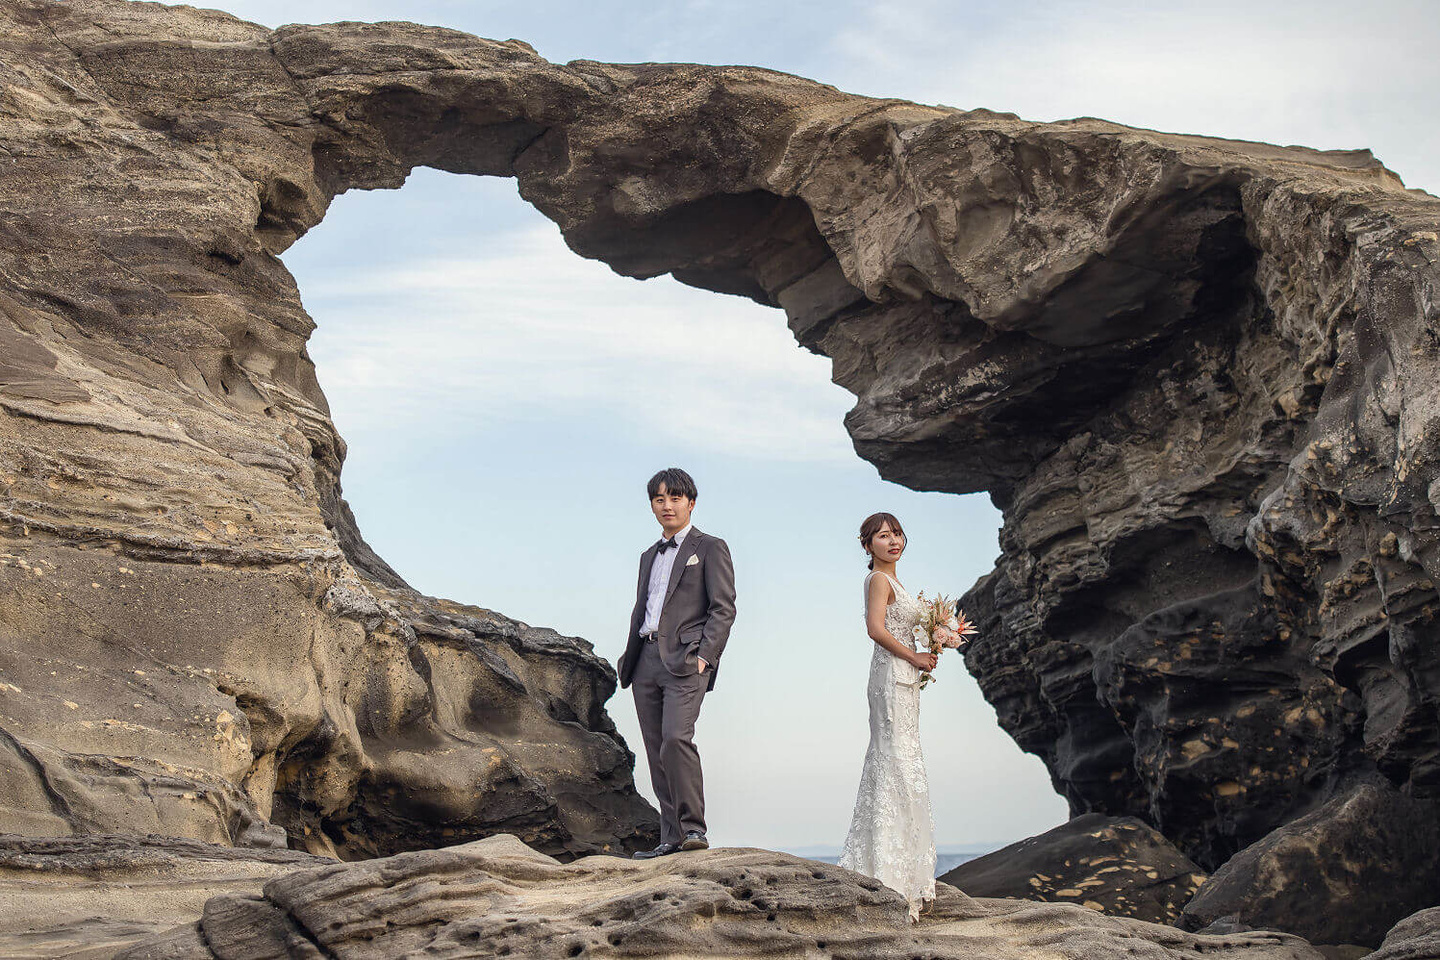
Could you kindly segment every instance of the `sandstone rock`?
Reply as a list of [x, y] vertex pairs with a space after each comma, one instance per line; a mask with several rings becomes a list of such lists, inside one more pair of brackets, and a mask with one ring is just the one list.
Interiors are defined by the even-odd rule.
[[229, 956], [387, 958], [402, 956], [453, 957], [677, 957], [840, 956], [858, 958], [964, 957], [968, 960], [1006, 960], [1039, 956], [1100, 960], [1122, 955], [1183, 959], [1215, 951], [1240, 960], [1321, 960], [1321, 955], [1296, 938], [1271, 932], [1210, 938], [1133, 920], [1110, 918], [1080, 906], [972, 899], [944, 884], [938, 885], [935, 909], [911, 927], [905, 900], [867, 877], [793, 856], [754, 849], [715, 849], [640, 862], [597, 855], [562, 864], [505, 836], [458, 846], [294, 872], [267, 882], [261, 896], [224, 895], [211, 898], [198, 922], [133, 947], [120, 955], [127, 960], [171, 960]]
[[291, 178], [308, 184], [318, 117], [274, 53], [270, 31], [215, 12], [124, 2], [66, 4], [0, 1], [0, 600], [0, 829], [35, 835], [107, 832], [163, 833], [229, 844], [285, 844], [354, 858], [511, 831], [559, 856], [654, 844], [655, 814], [633, 789], [633, 757], [603, 711], [616, 677], [585, 641], [519, 623], [486, 609], [418, 595], [365, 544], [340, 493], [344, 452], [303, 345], [312, 327], [272, 238], [293, 235], [292, 203], [320, 217]]
[[90, 836], [78, 838], [32, 838], [0, 834], [0, 956], [14, 960], [64, 957], [91, 960], [107, 958], [137, 942], [152, 939], [179, 925], [195, 923], [208, 899], [219, 894], [258, 894], [266, 880], [297, 869], [329, 862], [297, 851], [220, 847], [193, 841], [162, 837]]
[[1205, 877], [1198, 867], [1151, 827], [1134, 818], [1111, 818], [1087, 813], [1049, 831], [969, 861], [944, 874], [940, 879], [975, 897], [1010, 898], [1083, 904], [1111, 916], [1122, 916], [1158, 923], [1174, 923]]
[[1399, 795], [1387, 782], [1357, 784], [1313, 812], [1282, 827], [1236, 855], [1215, 873], [1184, 908], [1184, 922], [1188, 929], [1198, 929], [1225, 917], [1253, 928], [1285, 929], [1318, 944], [1361, 944], [1376, 948], [1395, 922], [1440, 898], [1440, 804], [1413, 800]]
[[[343, 451], [303, 345], [312, 325], [277, 254], [318, 221], [339, 191], [399, 186], [413, 166], [517, 177], [520, 193], [560, 226], [571, 248], [635, 277], [661, 275], [782, 307], [799, 342], [832, 358], [834, 379], [858, 396], [846, 422], [858, 451], [891, 479], [922, 490], [989, 491], [1005, 515], [1000, 563], [963, 601], [983, 629], [966, 658], [1006, 730], [1045, 761], [1075, 814], [1142, 815], [1206, 870], [1330, 797], [1346, 775], [1374, 768], [1419, 798], [1440, 791], [1436, 376], [1433, 332], [1440, 201], [1404, 186], [1371, 156], [1163, 134], [1087, 119], [1051, 124], [856, 96], [759, 68], [545, 62], [527, 46], [401, 23], [263, 29], [214, 12], [105, 0], [0, 0], [1, 325], [9, 359], [0, 368], [1, 672], [10, 779], [2, 821], [30, 833], [153, 828], [231, 842], [273, 838], [276, 823], [320, 849], [360, 855], [398, 849], [429, 823], [459, 839], [511, 828], [556, 854], [634, 841], [651, 824], [631, 789], [628, 754], [600, 715], [565, 714], [574, 677], [586, 703], [603, 703], [614, 680], [582, 642], [541, 639], [486, 612], [418, 597], [365, 544], [340, 494]], [[565, 742], [561, 760], [524, 745], [544, 739]], [[479, 801], [461, 783], [484, 773]], [[403, 803], [413, 781], [426, 802]]]
[[1388, 932], [1380, 948], [1368, 956], [1374, 960], [1432, 960], [1440, 956], [1440, 907], [1420, 911], [1403, 920]]

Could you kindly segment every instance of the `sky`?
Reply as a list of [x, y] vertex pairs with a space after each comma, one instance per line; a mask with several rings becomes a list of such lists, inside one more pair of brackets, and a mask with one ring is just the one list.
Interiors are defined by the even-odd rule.
[[[623, 650], [639, 553], [658, 536], [643, 484], [660, 467], [683, 466], [698, 480], [695, 526], [726, 539], [736, 562], [738, 614], [716, 686], [697, 725], [712, 843], [789, 849], [839, 847], [849, 823], [868, 734], [864, 688], [872, 643], [864, 634], [859, 521], [879, 509], [898, 514], [911, 540], [898, 574], [909, 590], [960, 594], [994, 565], [999, 516], [985, 497], [916, 492], [885, 482], [854, 453], [841, 421], [854, 398], [830, 381], [830, 362], [796, 346], [779, 311], [660, 279], [633, 281], [568, 251], [554, 226], [518, 198], [513, 181], [416, 170], [400, 191], [353, 191], [336, 199], [325, 220], [283, 255], [318, 326], [309, 348], [349, 453], [341, 481], [367, 541], [416, 588], [588, 639], [613, 664]], [[846, 2], [498, 3], [450, 0], [227, 0], [218, 7], [264, 25], [342, 20], [416, 20], [496, 39], [523, 38], [550, 60], [745, 63], [796, 73], [860, 94], [1007, 111], [1035, 121], [1090, 116], [1162, 130], [1339, 149], [1369, 147], [1411, 186], [1440, 191], [1440, 19], [1432, 2], [1067, 2]], [[939, 846], [987, 850], [1047, 830], [1068, 816], [1040, 761], [1015, 747], [953, 652], [922, 699], [922, 733]], [[628, 690], [608, 707], [631, 748], [643, 752]], [[642, 759], [636, 784], [653, 799]]]

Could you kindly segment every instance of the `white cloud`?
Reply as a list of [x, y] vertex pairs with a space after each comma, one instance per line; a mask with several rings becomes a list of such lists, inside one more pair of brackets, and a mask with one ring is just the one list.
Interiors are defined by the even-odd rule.
[[829, 382], [830, 363], [797, 347], [780, 312], [739, 298], [688, 288], [666, 277], [640, 283], [614, 274], [602, 264], [579, 258], [566, 248], [553, 226], [542, 224], [506, 236], [483, 256], [403, 263], [377, 273], [351, 274], [354, 264], [333, 265], [321, 281], [307, 280], [302, 294], [320, 326], [310, 348], [343, 431], [347, 420], [405, 430], [432, 427], [450, 432], [528, 420], [597, 414], [618, 425], [744, 457], [789, 461], [850, 462], [854, 455], [841, 421], [854, 398]]
[[861, 92], [1014, 112], [1034, 121], [1090, 116], [1161, 130], [1337, 149], [1369, 147], [1412, 185], [1440, 191], [1440, 166], [1433, 118], [1440, 107], [1440, 59], [1433, 55], [1440, 33], [1435, 5], [1424, 0], [1381, 0], [1365, 4], [1320, 0], [1302, 4], [1223, 0], [1207, 4], [1142, 4], [1131, 1], [1039, 3], [1009, 7], [1003, 16], [989, 15], [983, 4], [947, 8], [929, 0], [888, 0], [835, 34], [832, 49], [848, 63], [843, 83], [864, 85]]

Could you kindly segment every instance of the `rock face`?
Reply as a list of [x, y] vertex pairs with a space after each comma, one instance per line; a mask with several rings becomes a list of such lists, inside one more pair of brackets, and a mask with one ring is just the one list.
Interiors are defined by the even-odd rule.
[[296, 843], [318, 852], [363, 857], [509, 831], [558, 856], [654, 843], [655, 815], [632, 788], [633, 758], [603, 710], [616, 676], [585, 641], [522, 625], [490, 611], [419, 595], [365, 545], [339, 490], [344, 449], [304, 348], [311, 327], [291, 278], [274, 254], [322, 214], [331, 194], [315, 187], [318, 115], [276, 54], [269, 31], [214, 13], [136, 3], [37, 3], [0, 1], [0, 620], [0, 829], [34, 835], [155, 832], [244, 845]]
[[268, 879], [329, 861], [297, 851], [225, 847], [165, 837], [92, 836], [73, 838], [28, 838], [0, 834], [0, 955], [10, 960], [57, 958], [100, 960], [179, 926], [195, 923], [209, 898], [223, 894], [258, 894]]
[[0, 339], [0, 458], [3, 823], [28, 833], [154, 829], [228, 841], [275, 842], [277, 824], [322, 850], [359, 855], [510, 829], [555, 854], [633, 841], [652, 824], [630, 787], [630, 757], [602, 714], [614, 678], [585, 645], [412, 593], [364, 543], [340, 495], [343, 453], [303, 345], [312, 325], [277, 254], [318, 221], [339, 191], [399, 186], [413, 166], [516, 177], [522, 195], [560, 225], [571, 248], [635, 277], [661, 275], [782, 307], [799, 342], [834, 359], [834, 378], [859, 397], [846, 422], [858, 450], [888, 478], [922, 490], [989, 491], [1005, 515], [1000, 563], [964, 600], [983, 630], [966, 657], [1007, 732], [1044, 759], [1074, 812], [1141, 816], [1207, 870], [1374, 771], [1415, 799], [1440, 793], [1436, 378], [1440, 202], [1404, 187], [1370, 156], [1159, 134], [1088, 119], [1052, 124], [849, 95], [800, 79], [751, 68], [547, 63], [526, 46], [407, 24], [257, 27], [217, 13], [111, 0], [0, 0], [5, 96], [0, 103]]
[[[1188, 929], [1201, 929], [1217, 921], [1236, 921], [1250, 928], [1281, 928], [1319, 944], [1355, 943], [1377, 948], [1397, 919], [1434, 903], [1440, 890], [1440, 813], [1435, 802], [1423, 802], [1400, 796], [1388, 783], [1361, 783], [1311, 813], [1276, 830], [1227, 861], [1184, 908], [1184, 923]], [[1356, 891], [1379, 891], [1381, 896], [1359, 896]]]
[[563, 864], [504, 836], [448, 848], [403, 854], [385, 859], [299, 870], [267, 882], [261, 895], [219, 895], [208, 901], [198, 922], [132, 947], [119, 956], [125, 960], [198, 960], [213, 957], [339, 957], [382, 960], [401, 956], [452, 957], [713, 957], [842, 956], [862, 960], [935, 956], [1006, 960], [1040, 956], [1092, 960], [1135, 954], [1162, 960], [1218, 952], [1239, 960], [1323, 960], [1320, 954], [1296, 938], [1272, 932], [1214, 936], [1187, 934], [1165, 926], [1107, 917], [1079, 906], [973, 899], [941, 883], [934, 910], [912, 927], [904, 899], [865, 876], [797, 857], [753, 849], [710, 850], [639, 862], [598, 855]]
[[1113, 915], [1158, 923], [1175, 923], [1206, 875], [1154, 829], [1136, 818], [1111, 818], [1087, 813], [1047, 832], [962, 864], [939, 878], [972, 896], [1075, 903]]

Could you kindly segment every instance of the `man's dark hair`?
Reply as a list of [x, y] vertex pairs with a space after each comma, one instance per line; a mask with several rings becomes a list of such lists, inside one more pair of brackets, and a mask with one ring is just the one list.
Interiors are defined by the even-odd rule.
[[652, 499], [659, 494], [662, 484], [668, 494], [678, 494], [692, 500], [696, 500], [698, 496], [695, 482], [687, 472], [678, 468], [667, 468], [656, 473], [647, 484], [648, 497]]

